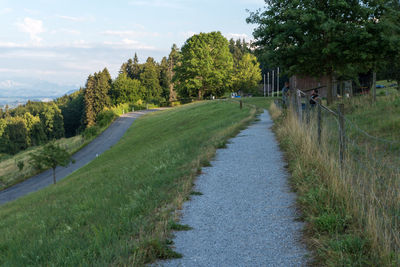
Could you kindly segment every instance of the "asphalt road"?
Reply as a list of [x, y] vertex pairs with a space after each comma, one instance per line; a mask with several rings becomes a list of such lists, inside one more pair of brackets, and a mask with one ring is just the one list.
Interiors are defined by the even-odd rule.
[[[75, 163], [65, 167], [56, 167], [56, 175], [57, 181], [64, 178], [76, 170], [91, 162], [91, 161], [117, 143], [122, 137], [126, 131], [131, 125], [135, 119], [147, 113], [156, 111], [159, 109], [154, 109], [150, 110], [146, 110], [128, 113], [123, 115], [115, 121], [101, 134], [86, 146], [71, 157], [75, 160]], [[52, 184], [53, 182], [52, 170], [51, 169], [32, 177], [20, 183], [6, 189], [0, 192], [0, 205], [1, 205], [33, 192], [37, 191]]]
[[291, 192], [288, 182], [288, 174], [284, 166], [285, 162], [274, 136], [270, 129], [272, 122], [267, 111], [260, 116], [260, 120], [231, 140], [227, 148], [218, 150], [211, 167], [203, 168], [203, 174], [197, 178], [195, 190], [204, 193], [200, 196], [191, 196], [192, 200], [185, 203], [181, 223], [190, 225], [194, 230], [176, 232], [174, 243], [177, 252], [182, 253], [183, 257], [179, 259], [157, 262], [155, 266], [186, 266], [190, 267], [203, 266], [302, 266], [307, 265], [307, 251], [304, 245], [300, 242], [303, 223], [298, 221], [295, 206], [295, 194]]

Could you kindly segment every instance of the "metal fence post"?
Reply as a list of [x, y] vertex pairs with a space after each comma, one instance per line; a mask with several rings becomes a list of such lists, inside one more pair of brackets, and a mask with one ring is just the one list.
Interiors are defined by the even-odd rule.
[[341, 169], [343, 169], [345, 145], [345, 137], [344, 118], [344, 105], [345, 104], [341, 103], [338, 105], [339, 127], [339, 154]]
[[317, 114], [318, 112], [317, 118], [318, 135], [318, 144], [321, 145], [321, 140], [322, 124], [322, 116], [321, 103], [321, 99], [317, 99], [318, 102], [317, 107]]
[[310, 96], [308, 95], [307, 94], [305, 106], [306, 108], [306, 123], [309, 124], [310, 122]]
[[243, 106], [242, 101], [242, 100], [240, 100], [240, 109], [242, 109], [242, 104]]

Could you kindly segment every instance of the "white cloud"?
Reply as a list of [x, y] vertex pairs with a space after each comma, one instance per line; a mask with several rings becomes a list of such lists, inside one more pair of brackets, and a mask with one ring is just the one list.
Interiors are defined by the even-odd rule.
[[67, 55], [61, 53], [57, 53], [52, 51], [39, 51], [35, 50], [19, 49], [18, 50], [5, 52], [4, 53], [0, 52], [0, 58], [9, 58], [7, 59], [23, 58], [36, 59], [34, 58], [45, 59], [58, 59], [67, 58]]
[[17, 25], [20, 30], [21, 31], [29, 34], [32, 41], [36, 43], [40, 43], [42, 39], [38, 35], [46, 31], [45, 30], [43, 26], [43, 22], [40, 20], [33, 19], [28, 17], [26, 17], [23, 22], [21, 22], [17, 23]]
[[104, 31], [103, 34], [107, 35], [123, 37], [127, 38], [132, 37], [136, 37], [134, 38], [141, 37], [159, 37], [160, 35], [159, 33], [155, 32], [134, 31], [128, 31], [130, 30], [125, 31], [111, 30], [106, 30], [108, 31]]
[[11, 8], [3, 8], [1, 9], [0, 10], [0, 14], [2, 15], [10, 13], [13, 11]]
[[72, 16], [60, 15], [56, 15], [56, 17], [62, 19], [74, 22], [92, 21], [96, 21], [95, 20], [94, 16], [84, 16], [78, 17]]
[[49, 33], [54, 34], [62, 33], [66, 34], [77, 35], [81, 34], [81, 32], [77, 30], [64, 28], [60, 28], [62, 29], [53, 30]]
[[191, 37], [196, 34], [198, 34], [198, 32], [190, 31], [186, 31], [188, 32], [182, 32], [181, 35], [185, 38], [187, 39]]
[[247, 34], [241, 33], [228, 33], [223, 35], [228, 39], [245, 39], [246, 41], [250, 41], [251, 39]]
[[140, 0], [134, 0], [128, 3], [131, 5], [140, 6], [144, 6], [158, 8], [168, 8], [179, 9], [183, 9], [185, 8], [184, 3], [186, 1], [179, 0], [171, 1], [173, 0], [168, 1], [158, 0], [146, 0], [148, 1]]
[[0, 81], [0, 88], [10, 88], [18, 86], [26, 86], [26, 84], [18, 82], [16, 82], [12, 80], [3, 80], [5, 81]]
[[113, 42], [105, 41], [103, 44], [110, 47], [120, 49], [132, 49], [151, 50], [155, 50], [157, 49], [153, 46], [146, 45], [139, 42], [138, 41], [125, 38], [121, 41], [117, 42]]
[[0, 40], [0, 47], [3, 48], [19, 48], [28, 47], [28, 44], [20, 44], [12, 42], [1, 42]]

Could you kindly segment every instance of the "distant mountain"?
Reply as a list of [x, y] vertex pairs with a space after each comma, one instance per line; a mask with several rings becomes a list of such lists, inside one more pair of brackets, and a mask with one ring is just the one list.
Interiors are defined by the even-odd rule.
[[62, 96], [66, 94], [70, 94], [79, 89], [79, 85], [62, 85], [42, 80], [36, 80], [27, 78], [23, 78], [3, 79], [0, 78], [0, 106], [7, 104], [11, 104], [16, 105], [23, 103], [29, 100], [44, 101], [48, 101], [55, 98]]

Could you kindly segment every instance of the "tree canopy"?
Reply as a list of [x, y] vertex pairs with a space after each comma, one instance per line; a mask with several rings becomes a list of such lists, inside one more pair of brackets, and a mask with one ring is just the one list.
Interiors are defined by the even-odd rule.
[[199, 100], [211, 95], [217, 96], [221, 96], [230, 88], [233, 69], [233, 62], [232, 55], [229, 50], [229, 44], [226, 38], [219, 32], [213, 32], [209, 33], [202, 33], [192, 36], [186, 41], [181, 50], [181, 59], [180, 64], [175, 69], [175, 81], [177, 81], [176, 87], [181, 96], [193, 97], [197, 96]]
[[284, 69], [290, 75], [294, 74], [307, 75], [317, 77], [324, 75], [330, 76], [330, 81], [328, 93], [328, 102], [332, 102], [332, 91], [330, 87], [334, 75], [342, 75], [346, 72], [368, 68], [375, 59], [373, 52], [381, 55], [384, 50], [379, 50], [379, 41], [372, 42], [375, 38], [373, 30], [381, 18], [385, 14], [386, 6], [381, 4], [389, 1], [357, 1], [351, 0], [319, 1], [299, 0], [295, 1], [277, 0], [268, 0], [265, 10], [252, 13], [247, 21], [258, 25], [253, 34], [258, 52], [264, 59]]

